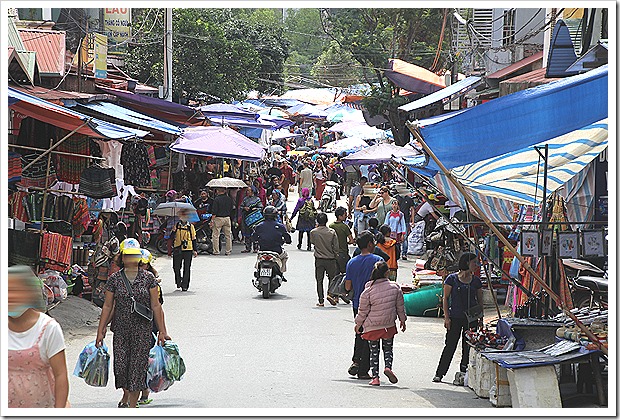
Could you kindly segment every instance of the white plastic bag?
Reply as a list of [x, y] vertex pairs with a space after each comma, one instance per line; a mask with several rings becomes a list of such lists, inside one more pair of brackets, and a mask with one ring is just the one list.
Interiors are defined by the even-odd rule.
[[407, 253], [410, 255], [422, 255], [424, 246], [424, 239], [425, 221], [421, 220], [414, 225], [407, 239], [408, 241], [408, 248]]

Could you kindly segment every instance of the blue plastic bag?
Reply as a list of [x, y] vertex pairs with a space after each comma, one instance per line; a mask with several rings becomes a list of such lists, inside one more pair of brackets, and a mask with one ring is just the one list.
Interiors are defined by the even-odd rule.
[[169, 379], [166, 373], [165, 367], [167, 354], [163, 347], [157, 344], [149, 351], [149, 361], [147, 373], [147, 387], [155, 393], [167, 390], [174, 382], [173, 380]]
[[97, 348], [95, 345], [95, 340], [86, 345], [79, 356], [73, 374], [78, 377], [83, 378], [88, 385], [98, 387], [103, 387], [107, 386], [109, 375], [109, 370], [110, 358], [107, 347], [104, 342], [101, 348]]

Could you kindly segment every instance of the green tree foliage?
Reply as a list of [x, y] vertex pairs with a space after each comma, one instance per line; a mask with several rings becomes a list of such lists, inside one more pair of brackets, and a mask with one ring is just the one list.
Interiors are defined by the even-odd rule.
[[330, 85], [336, 87], [342, 87], [359, 83], [361, 79], [361, 71], [350, 51], [342, 48], [337, 42], [332, 40], [329, 45], [317, 59], [311, 70], [311, 74], [318, 82]]
[[349, 50], [353, 57], [361, 66], [366, 82], [374, 86], [371, 94], [363, 103], [372, 115], [382, 114], [390, 121], [396, 144], [405, 145], [409, 139], [409, 133], [404, 125], [406, 118], [397, 108], [407, 102], [400, 95], [400, 89], [392, 84], [384, 75], [382, 70], [388, 67], [388, 59], [396, 58], [428, 68], [432, 65], [439, 40], [444, 10], [440, 9], [417, 8], [403, 9], [325, 9], [321, 11], [322, 25], [326, 33], [339, 44], [341, 48]]
[[[181, 97], [227, 101], [240, 97], [243, 93], [254, 89], [271, 90], [273, 85], [260, 79], [278, 83], [282, 81], [283, 64], [288, 54], [288, 44], [282, 35], [282, 28], [274, 14], [250, 9], [173, 9], [173, 97], [175, 101]], [[127, 70], [133, 76], [154, 85], [163, 84], [163, 50], [164, 28], [163, 10], [134, 9], [133, 29], [136, 40], [126, 59]], [[265, 25], [265, 19], [272, 19]]]
[[289, 41], [291, 54], [289, 56], [285, 64], [285, 76], [286, 80], [295, 80], [299, 77], [307, 77], [311, 75], [312, 67], [325, 48], [329, 44], [330, 38], [324, 32], [321, 25], [320, 10], [315, 8], [302, 8], [298, 9], [285, 9], [286, 15], [284, 19], [284, 25], [285, 37]]

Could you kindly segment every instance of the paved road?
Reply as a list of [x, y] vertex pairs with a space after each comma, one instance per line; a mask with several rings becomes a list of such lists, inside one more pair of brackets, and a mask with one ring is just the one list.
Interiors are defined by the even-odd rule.
[[[154, 401], [148, 408], [174, 408], [197, 407], [222, 408], [420, 408], [455, 407], [492, 408], [488, 400], [478, 399], [470, 389], [446, 383], [437, 384], [431, 382], [443, 343], [444, 330], [441, 319], [409, 317], [406, 332], [395, 336], [393, 369], [400, 381], [393, 386], [383, 376], [381, 387], [370, 387], [367, 382], [350, 378], [346, 372], [350, 364], [354, 339], [352, 310], [350, 304], [317, 308], [312, 252], [298, 250], [293, 246], [288, 246], [289, 262], [288, 281], [268, 300], [263, 299], [251, 283], [255, 254], [240, 254], [242, 246], [236, 245], [231, 256], [200, 256], [194, 259], [190, 290], [185, 292], [175, 289], [170, 259], [165, 256], [157, 259], [156, 266], [160, 272], [165, 300], [164, 307], [169, 333], [178, 344], [188, 369], [184, 379], [176, 383], [167, 391], [153, 395]], [[115, 390], [112, 374], [107, 388], [91, 388], [80, 379], [70, 376], [70, 399], [74, 407], [116, 407], [122, 392]], [[79, 336], [68, 341], [67, 360], [71, 371], [82, 347], [94, 338], [94, 330], [91, 336]], [[402, 262], [399, 272], [399, 282], [410, 281], [413, 261]], [[445, 381], [451, 381], [456, 371], [460, 354], [458, 350]], [[107, 344], [111, 345], [112, 333], [108, 333]]]

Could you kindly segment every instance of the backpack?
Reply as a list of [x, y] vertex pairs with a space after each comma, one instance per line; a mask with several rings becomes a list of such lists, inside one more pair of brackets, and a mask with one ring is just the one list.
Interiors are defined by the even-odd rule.
[[307, 200], [299, 211], [300, 217], [306, 220], [312, 220], [316, 218], [317, 212], [311, 199], [310, 199], [308, 200]]

